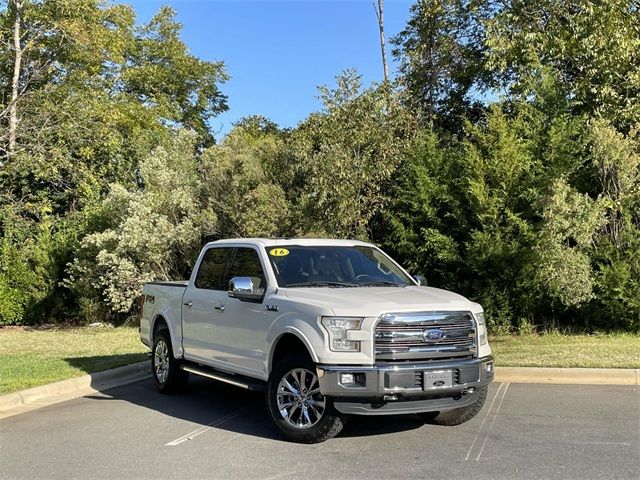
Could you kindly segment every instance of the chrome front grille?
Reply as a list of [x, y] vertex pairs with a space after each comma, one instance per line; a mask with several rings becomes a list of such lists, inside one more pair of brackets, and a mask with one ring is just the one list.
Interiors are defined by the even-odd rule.
[[381, 317], [376, 326], [375, 333], [375, 348], [376, 360], [408, 360], [431, 359], [466, 356], [472, 356], [476, 351], [476, 331], [474, 319], [470, 312], [456, 311], [452, 312], [426, 312], [386, 314]]

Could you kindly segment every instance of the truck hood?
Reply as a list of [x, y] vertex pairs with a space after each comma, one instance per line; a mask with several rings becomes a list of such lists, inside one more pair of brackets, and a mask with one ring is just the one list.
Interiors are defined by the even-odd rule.
[[442, 310], [446, 311], [461, 310], [477, 312], [483, 310], [480, 306], [453, 292], [431, 287], [414, 286], [400, 288], [396, 287], [366, 287], [344, 288], [283, 288], [283, 294], [295, 301], [306, 302], [333, 310], [334, 314], [338, 316], [351, 316], [376, 317], [386, 312], [429, 311]]

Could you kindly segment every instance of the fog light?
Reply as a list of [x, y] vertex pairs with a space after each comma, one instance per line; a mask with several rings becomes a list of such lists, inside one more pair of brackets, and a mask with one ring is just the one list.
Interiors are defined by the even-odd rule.
[[355, 375], [352, 373], [341, 373], [340, 376], [340, 383], [344, 385], [354, 384], [356, 381]]
[[491, 363], [486, 363], [484, 364], [485, 368], [485, 372], [490, 375], [491, 374], [493, 373], [493, 363], [489, 362]]

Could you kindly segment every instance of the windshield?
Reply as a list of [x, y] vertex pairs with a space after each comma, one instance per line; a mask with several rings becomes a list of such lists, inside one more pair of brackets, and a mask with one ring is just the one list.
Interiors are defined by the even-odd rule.
[[276, 247], [267, 247], [266, 250], [280, 287], [367, 287], [380, 286], [401, 287], [415, 284], [411, 278], [407, 275], [388, 257], [377, 249], [366, 246], [313, 246], [284, 245]]

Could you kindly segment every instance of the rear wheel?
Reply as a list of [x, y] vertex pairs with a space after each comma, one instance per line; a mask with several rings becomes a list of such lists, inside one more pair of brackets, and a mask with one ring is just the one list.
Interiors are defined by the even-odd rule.
[[477, 415], [484, 405], [487, 395], [488, 387], [487, 386], [479, 388], [474, 394], [478, 397], [473, 403], [468, 406], [441, 412], [426, 412], [419, 415], [425, 423], [447, 426], [455, 426], [467, 422]]
[[276, 426], [288, 440], [303, 443], [319, 443], [335, 436], [341, 431], [345, 423], [345, 416], [341, 414], [335, 409], [331, 400], [320, 393], [319, 382], [313, 362], [306, 355], [297, 353], [287, 356], [275, 366], [268, 382], [267, 395], [267, 403], [270, 415]]
[[188, 380], [188, 373], [180, 369], [180, 361], [175, 358], [172, 350], [169, 332], [163, 329], [156, 333], [154, 337], [154, 345], [151, 360], [154, 383], [157, 389], [162, 393], [175, 393], [184, 387]]

